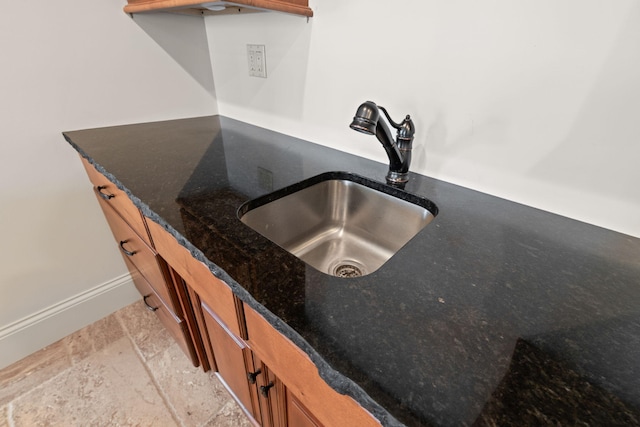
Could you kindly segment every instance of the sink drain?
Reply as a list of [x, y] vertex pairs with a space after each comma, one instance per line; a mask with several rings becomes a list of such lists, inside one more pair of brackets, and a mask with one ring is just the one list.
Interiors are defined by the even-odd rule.
[[362, 270], [357, 266], [351, 263], [341, 263], [335, 267], [333, 272], [334, 276], [345, 278], [350, 278], [359, 277], [363, 275]]

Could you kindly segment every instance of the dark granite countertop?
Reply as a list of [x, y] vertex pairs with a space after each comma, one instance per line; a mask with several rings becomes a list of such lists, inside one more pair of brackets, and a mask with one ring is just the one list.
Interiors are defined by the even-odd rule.
[[[216, 116], [67, 132], [63, 134], [73, 147], [129, 194], [148, 217], [164, 226], [243, 299], [311, 356], [324, 379], [337, 391], [351, 395], [385, 424], [449, 426], [468, 425], [640, 425], [640, 239], [624, 235], [413, 173], [405, 190], [428, 198], [439, 207], [439, 214], [431, 223], [376, 272], [360, 278], [344, 279], [322, 274], [271, 243], [239, 221], [235, 211], [245, 201], [327, 171], [348, 171], [383, 182], [387, 167], [382, 164], [223, 117]], [[586, 210], [607, 208], [600, 206], [584, 206]]]

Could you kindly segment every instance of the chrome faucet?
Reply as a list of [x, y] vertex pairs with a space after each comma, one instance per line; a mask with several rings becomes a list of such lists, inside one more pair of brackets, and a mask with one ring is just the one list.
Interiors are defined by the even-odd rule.
[[[358, 108], [350, 126], [354, 130], [370, 135], [375, 134], [387, 153], [389, 160], [389, 168], [386, 178], [387, 184], [403, 188], [408, 180], [408, 175], [411, 158], [411, 152], [415, 129], [413, 122], [408, 114], [401, 124], [395, 123], [390, 117], [387, 111], [384, 107], [378, 106], [372, 101], [368, 101], [361, 104]], [[389, 126], [380, 119], [380, 110], [384, 113], [390, 125], [397, 130], [395, 141]]]

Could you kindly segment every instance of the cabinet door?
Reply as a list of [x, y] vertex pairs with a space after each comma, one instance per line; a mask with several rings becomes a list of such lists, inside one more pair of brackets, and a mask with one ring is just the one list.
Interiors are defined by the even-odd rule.
[[260, 409], [262, 427], [321, 427], [322, 425], [300, 401], [288, 390], [283, 382], [262, 362], [257, 354], [251, 352], [253, 364], [255, 369], [254, 373], [255, 387], [252, 391], [255, 395], [256, 400]]
[[204, 332], [207, 334], [217, 369], [219, 375], [226, 384], [227, 388], [234, 394], [236, 398], [244, 407], [245, 411], [249, 411], [256, 418], [253, 408], [247, 375], [248, 374], [245, 362], [246, 353], [250, 351], [246, 346], [243, 341], [233, 335], [224, 325], [217, 316], [208, 306], [204, 301], [200, 301], [201, 307], [206, 330]]
[[285, 427], [288, 425], [286, 421], [285, 394], [285, 389], [284, 385], [267, 366], [259, 358], [254, 352], [251, 352], [255, 376], [255, 384], [252, 390], [260, 412], [260, 418], [262, 427]]
[[320, 427], [322, 426], [308, 410], [290, 391], [286, 390], [286, 406], [288, 426], [295, 427]]

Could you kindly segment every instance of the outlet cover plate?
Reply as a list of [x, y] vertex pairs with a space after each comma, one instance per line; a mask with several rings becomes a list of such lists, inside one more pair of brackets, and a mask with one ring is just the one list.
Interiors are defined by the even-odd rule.
[[247, 52], [249, 72], [250, 76], [266, 78], [266, 56], [265, 45], [247, 44]]

